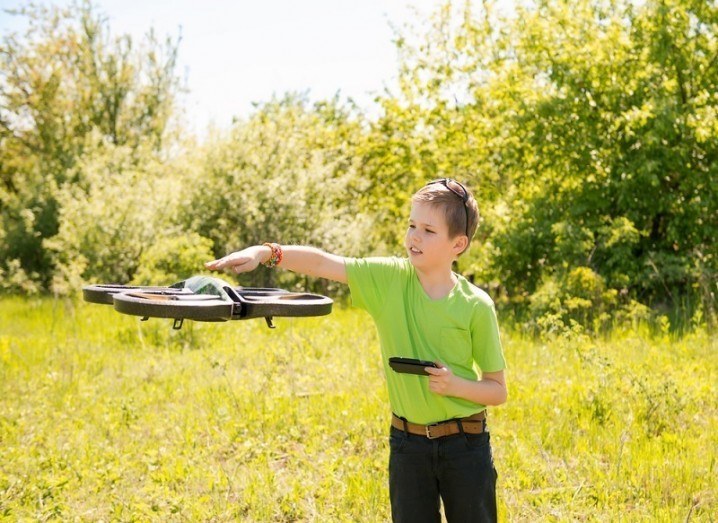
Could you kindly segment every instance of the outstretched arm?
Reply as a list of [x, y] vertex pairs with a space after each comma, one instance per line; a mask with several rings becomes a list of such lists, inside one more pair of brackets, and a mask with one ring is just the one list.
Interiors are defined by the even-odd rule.
[[[332, 254], [313, 247], [299, 246], [282, 246], [283, 256], [278, 266], [284, 269], [310, 276], [328, 279], [342, 283], [347, 283], [347, 280], [344, 257]], [[257, 245], [230, 254], [222, 258], [205, 263], [206, 269], [215, 270], [230, 268], [237, 273], [253, 271], [260, 264], [269, 260], [272, 253], [270, 247]]]

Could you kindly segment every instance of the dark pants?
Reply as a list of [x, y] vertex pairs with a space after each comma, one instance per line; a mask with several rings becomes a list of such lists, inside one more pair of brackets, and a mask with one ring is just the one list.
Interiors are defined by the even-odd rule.
[[431, 440], [423, 436], [408, 434], [392, 426], [390, 436], [390, 451], [389, 474], [392, 517], [395, 523], [440, 522], [440, 497], [443, 502], [445, 515], [449, 523], [466, 522], [495, 522], [497, 518], [495, 487], [497, 475], [493, 464], [489, 433], [477, 434], [459, 434]]

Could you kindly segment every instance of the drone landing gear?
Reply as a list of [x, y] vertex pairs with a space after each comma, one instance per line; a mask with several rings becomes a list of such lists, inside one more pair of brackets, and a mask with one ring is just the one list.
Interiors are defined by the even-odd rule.
[[[173, 324], [172, 328], [175, 330], [179, 330], [183, 327], [184, 318], [173, 318]], [[273, 323], [273, 317], [269, 316], [264, 318], [267, 325], [270, 329], [274, 329], [277, 327]], [[146, 316], [141, 318], [142, 322], [148, 321], [149, 317]]]
[[[175, 318], [173, 322], [173, 330], [180, 330], [183, 325], [184, 318]], [[275, 329], [277, 327], [273, 323], [273, 317], [269, 316], [264, 318], [268, 327], [271, 329]], [[140, 321], [147, 321], [149, 317], [143, 317]]]

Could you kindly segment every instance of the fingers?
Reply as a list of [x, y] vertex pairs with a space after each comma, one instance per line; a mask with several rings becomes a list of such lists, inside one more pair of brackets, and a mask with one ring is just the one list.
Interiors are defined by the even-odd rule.
[[228, 266], [229, 262], [227, 257], [222, 258], [205, 263], [205, 268], [212, 270], [217, 270], [222, 269]]
[[429, 385], [429, 390], [434, 393], [438, 394], [443, 395], [447, 394], [448, 388], [448, 383], [443, 380], [435, 378], [430, 378]]
[[205, 268], [212, 270], [218, 270], [230, 268], [236, 273], [248, 272], [256, 268], [257, 263], [251, 263], [254, 261], [251, 257], [240, 255], [234, 253], [222, 258], [204, 263]]
[[214, 261], [207, 262], [204, 264], [205, 268], [209, 269], [210, 270], [216, 270], [220, 267], [218, 265], [220, 261], [221, 260], [212, 260]]
[[425, 367], [425, 369], [430, 375], [435, 376], [441, 376], [451, 372], [443, 363], [437, 361], [433, 362], [439, 367]]
[[221, 258], [205, 263], [205, 267], [209, 269], [215, 270], [222, 269], [235, 266], [247, 262], [246, 257], [239, 255], [239, 253], [232, 253]]
[[436, 363], [440, 368], [432, 367], [426, 367], [426, 370], [429, 374], [429, 390], [434, 393], [442, 395], [447, 395], [449, 392], [453, 375], [450, 369], [442, 364], [443, 363], [437, 361]]

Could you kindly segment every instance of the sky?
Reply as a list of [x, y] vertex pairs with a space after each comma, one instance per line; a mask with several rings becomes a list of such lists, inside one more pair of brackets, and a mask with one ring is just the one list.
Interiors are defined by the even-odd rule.
[[[331, 98], [338, 93], [343, 100], [350, 97], [362, 107], [370, 111], [374, 95], [393, 85], [398, 67], [392, 26], [399, 27], [427, 16], [441, 4], [439, 0], [93, 0], [100, 12], [107, 15], [112, 35], [129, 34], [138, 41], [153, 27], [158, 36], [181, 36], [177, 72], [189, 92], [182, 99], [189, 125], [198, 134], [204, 134], [209, 125], [228, 129], [234, 117], [244, 118], [251, 114], [254, 102], [267, 101], [288, 92], [307, 92], [312, 100]], [[21, 19], [0, 11], [0, 36], [21, 27]], [[23, 2], [18, 0], [0, 0], [0, 9], [18, 8]], [[55, 0], [54, 5], [70, 5], [69, 0]]]

